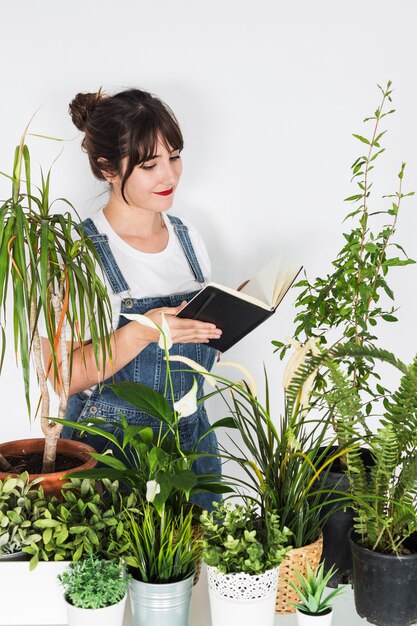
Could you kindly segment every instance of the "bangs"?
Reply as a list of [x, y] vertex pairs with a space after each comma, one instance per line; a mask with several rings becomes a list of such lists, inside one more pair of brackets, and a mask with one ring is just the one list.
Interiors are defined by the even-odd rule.
[[168, 151], [182, 150], [184, 144], [182, 134], [178, 123], [174, 115], [167, 107], [163, 115], [161, 117], [161, 111], [154, 111], [151, 109], [143, 109], [137, 112], [136, 116], [136, 120], [132, 120], [129, 125], [130, 129], [123, 135], [120, 147], [121, 158], [128, 158], [125, 172], [123, 178], [121, 188], [122, 195], [125, 201], [124, 192], [125, 184], [136, 166], [141, 165], [155, 157], [157, 153], [157, 146], [160, 139]]

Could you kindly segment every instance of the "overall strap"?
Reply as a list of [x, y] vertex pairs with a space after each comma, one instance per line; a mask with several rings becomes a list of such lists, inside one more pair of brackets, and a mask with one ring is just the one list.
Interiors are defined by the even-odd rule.
[[168, 218], [173, 226], [174, 231], [178, 238], [196, 281], [202, 284], [205, 282], [204, 277], [190, 238], [187, 226], [178, 218], [168, 214]]
[[83, 222], [84, 232], [90, 239], [94, 245], [101, 262], [108, 281], [112, 289], [114, 294], [117, 294], [129, 291], [129, 287], [114, 257], [109, 244], [107, 235], [99, 233], [93, 221], [89, 218]]

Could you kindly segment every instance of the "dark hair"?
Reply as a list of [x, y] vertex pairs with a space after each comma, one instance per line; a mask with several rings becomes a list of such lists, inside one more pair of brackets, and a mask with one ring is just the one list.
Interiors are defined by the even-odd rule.
[[69, 106], [69, 111], [75, 126], [86, 134], [81, 145], [87, 153], [93, 174], [100, 180], [105, 180], [104, 172], [121, 175], [121, 162], [124, 157], [128, 157], [127, 166], [122, 179], [121, 192], [125, 201], [124, 191], [126, 183], [134, 168], [155, 157], [159, 137], [161, 137], [168, 150], [183, 150], [183, 138], [178, 122], [170, 108], [155, 96], [148, 92], [137, 89], [129, 89], [111, 96], [104, 95], [100, 90], [96, 93], [78, 93]]

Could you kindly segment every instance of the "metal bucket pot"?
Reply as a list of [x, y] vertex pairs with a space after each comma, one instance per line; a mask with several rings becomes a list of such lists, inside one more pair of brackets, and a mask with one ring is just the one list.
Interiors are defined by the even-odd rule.
[[191, 596], [194, 574], [185, 580], [173, 583], [161, 584], [146, 583], [133, 579], [129, 582], [132, 613], [133, 626], [178, 626], [188, 626]]

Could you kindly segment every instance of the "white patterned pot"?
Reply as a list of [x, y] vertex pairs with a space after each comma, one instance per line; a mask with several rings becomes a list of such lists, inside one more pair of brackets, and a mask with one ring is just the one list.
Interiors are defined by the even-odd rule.
[[66, 600], [66, 604], [68, 619], [68, 626], [122, 626], [127, 595], [123, 599], [116, 604], [107, 607], [95, 609], [90, 609], [75, 607]]
[[275, 614], [275, 604], [277, 592], [279, 567], [272, 569], [260, 575], [251, 575], [246, 573], [228, 574], [220, 574], [215, 567], [208, 566], [208, 579], [212, 626], [230, 626], [233, 622], [241, 626], [252, 626], [257, 623], [263, 626], [273, 626]]
[[297, 616], [297, 622], [298, 626], [330, 626], [332, 621], [333, 612], [331, 609], [327, 612], [316, 614], [300, 612], [297, 608], [296, 612]]

